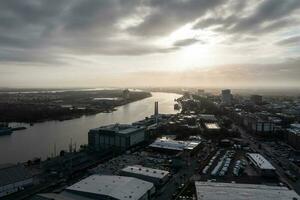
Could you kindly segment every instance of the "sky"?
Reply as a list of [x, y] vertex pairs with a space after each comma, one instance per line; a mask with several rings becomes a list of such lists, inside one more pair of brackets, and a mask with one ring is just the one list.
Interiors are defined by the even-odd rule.
[[113, 0], [0, 0], [0, 87], [116, 87], [163, 87], [168, 86], [253, 88], [260, 87], [300, 87], [300, 0]]

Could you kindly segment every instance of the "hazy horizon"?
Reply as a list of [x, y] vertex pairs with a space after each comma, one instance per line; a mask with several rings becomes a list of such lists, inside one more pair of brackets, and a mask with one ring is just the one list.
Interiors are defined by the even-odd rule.
[[231, 0], [107, 0], [100, 1], [90, 0], [63, 0], [58, 2], [49, 0], [30, 0], [20, 1], [16, 0], [0, 1], [0, 88], [59, 88], [82, 87], [189, 87], [212, 88], [300, 88], [300, 33], [299, 16], [300, 0], [251, 0], [247, 1]]

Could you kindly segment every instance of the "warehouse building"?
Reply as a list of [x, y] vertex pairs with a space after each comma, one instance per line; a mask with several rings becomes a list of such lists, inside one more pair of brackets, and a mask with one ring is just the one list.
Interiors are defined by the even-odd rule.
[[192, 152], [198, 148], [196, 147], [199, 147], [201, 142], [199, 141], [183, 141], [175, 140], [164, 137], [156, 140], [150, 145], [148, 146], [151, 148], [166, 152], [180, 152], [185, 151]]
[[54, 193], [46, 194], [41, 194], [37, 195], [36, 199], [55, 200], [97, 200], [101, 199], [110, 200], [150, 200], [155, 192], [155, 188], [153, 184], [136, 178], [121, 176], [108, 176], [92, 175], [69, 187], [65, 191], [60, 194], [52, 194]]
[[261, 200], [299, 200], [300, 196], [296, 192], [285, 187], [261, 185], [247, 184], [225, 183], [209, 182], [195, 182], [196, 191], [197, 199], [200, 200], [220, 200], [218, 199], [227, 200], [243, 200], [247, 199], [256, 200], [254, 199]]
[[138, 165], [133, 165], [135, 166], [130, 166], [126, 167], [121, 170], [120, 175], [131, 177], [139, 178], [139, 179], [153, 183], [156, 187], [158, 187], [164, 184], [168, 181], [170, 173], [168, 171], [150, 168], [145, 167]]
[[99, 128], [91, 129], [88, 134], [88, 141], [89, 147], [96, 151], [111, 150], [113, 149], [118, 150], [125, 150], [144, 141], [145, 139], [145, 128], [141, 126], [137, 126], [124, 124], [115, 124], [111, 125], [105, 126]]
[[258, 172], [259, 172], [261, 176], [264, 176], [271, 177], [276, 175], [275, 170], [275, 169], [271, 163], [267, 160], [260, 154], [256, 153], [247, 153], [247, 157]]
[[33, 176], [21, 165], [3, 165], [1, 166], [0, 167], [0, 197], [2, 197], [13, 193], [22, 190], [27, 187], [32, 185], [33, 183]]

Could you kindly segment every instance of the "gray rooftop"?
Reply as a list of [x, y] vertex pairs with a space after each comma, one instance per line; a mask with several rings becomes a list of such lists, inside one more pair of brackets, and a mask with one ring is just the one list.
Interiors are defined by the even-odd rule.
[[88, 194], [95, 195], [110, 197], [115, 199], [124, 200], [129, 199], [134, 200], [138, 200], [150, 190], [155, 186], [151, 183], [136, 178], [121, 176], [107, 176], [93, 175], [67, 188], [66, 191], [71, 192], [79, 192]]
[[273, 186], [260, 185], [248, 184], [223, 183], [209, 182], [195, 182], [195, 185], [197, 193], [197, 199], [200, 200], [247, 200], [277, 200], [296, 200], [296, 199], [300, 200], [300, 196], [296, 192], [285, 187]]
[[0, 186], [4, 186], [9, 184], [21, 181], [26, 180], [32, 177], [28, 170], [26, 170], [24, 166], [20, 165], [1, 165], [0, 168]]
[[256, 153], [247, 153], [247, 155], [250, 159], [251, 161], [255, 162], [255, 165], [262, 169], [271, 170], [275, 170], [275, 169], [271, 163], [267, 160], [260, 154]]
[[104, 126], [92, 129], [90, 130], [93, 131], [108, 131], [113, 132], [119, 134], [130, 134], [140, 130], [143, 130], [144, 128], [144, 127], [132, 125], [126, 124], [112, 124], [110, 125]]
[[191, 150], [198, 146], [201, 143], [197, 141], [182, 141], [174, 140], [167, 138], [159, 138], [151, 144], [149, 146], [154, 148], [158, 148], [171, 150], [180, 151], [187, 150]]

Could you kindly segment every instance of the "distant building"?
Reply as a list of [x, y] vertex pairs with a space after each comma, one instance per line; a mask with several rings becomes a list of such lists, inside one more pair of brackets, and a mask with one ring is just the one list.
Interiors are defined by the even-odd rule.
[[264, 176], [271, 177], [276, 175], [275, 170], [275, 169], [271, 163], [267, 160], [260, 154], [256, 153], [247, 153], [247, 157], [252, 164], [255, 168], [260, 174], [262, 176]]
[[204, 128], [206, 133], [220, 133], [220, 129], [221, 130], [219, 125], [217, 124], [219, 123], [204, 123]]
[[200, 121], [204, 123], [205, 122], [209, 122], [213, 123], [218, 121], [215, 116], [216, 115], [210, 114], [200, 114], [199, 116], [198, 114]]
[[203, 182], [197, 181], [195, 183], [197, 199], [200, 200], [243, 200], [247, 199], [256, 200], [254, 199], [261, 200], [284, 200], [282, 199], [289, 200], [299, 200], [300, 196], [294, 191], [290, 190], [286, 187], [261, 185], [249, 184], [224, 183], [214, 182]]
[[205, 91], [204, 89], [198, 89], [197, 93], [199, 94], [197, 95], [201, 95], [199, 96], [204, 95]]
[[228, 105], [232, 103], [232, 97], [231, 90], [227, 89], [226, 90], [222, 90], [221, 99], [223, 104], [227, 104]]
[[250, 100], [254, 103], [258, 105], [262, 104], [262, 96], [258, 95], [251, 95]]
[[88, 143], [91, 148], [97, 151], [106, 150], [110, 150], [114, 149], [119, 150], [125, 150], [145, 140], [145, 128], [146, 127], [123, 124], [115, 124], [111, 125], [105, 126], [99, 128], [91, 129], [88, 134]]
[[1, 166], [0, 167], [0, 197], [2, 197], [13, 193], [22, 190], [27, 187], [33, 185], [33, 177], [28, 170], [26, 170], [24, 166], [20, 165], [3, 165]]
[[300, 124], [292, 124], [291, 123], [290, 128], [287, 129], [287, 140], [289, 144], [297, 150], [300, 150]]
[[153, 183], [156, 186], [160, 186], [164, 184], [168, 181], [170, 173], [168, 171], [156, 169], [145, 167], [139, 165], [135, 165], [133, 166], [128, 166], [121, 170], [120, 175], [124, 176], [133, 177], [146, 181]]
[[108, 176], [92, 175], [69, 187], [65, 191], [60, 194], [56, 194], [52, 193], [48, 194], [40, 194], [36, 196], [36, 199], [51, 200], [97, 200], [101, 199], [114, 200], [150, 200], [155, 192], [155, 188], [153, 184], [136, 178], [121, 176]]
[[130, 97], [130, 91], [128, 89], [124, 89], [126, 90], [123, 90], [123, 98], [125, 99], [129, 99]]
[[245, 126], [247, 130], [255, 134], [263, 136], [272, 136], [273, 132], [274, 134], [275, 125], [273, 121], [255, 114], [249, 113], [242, 115], [243, 121], [243, 126]]

